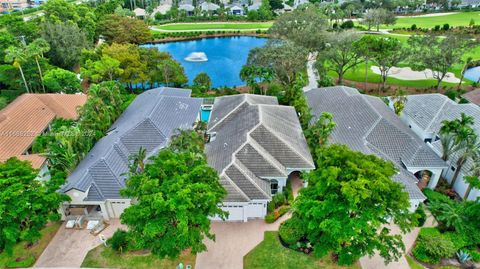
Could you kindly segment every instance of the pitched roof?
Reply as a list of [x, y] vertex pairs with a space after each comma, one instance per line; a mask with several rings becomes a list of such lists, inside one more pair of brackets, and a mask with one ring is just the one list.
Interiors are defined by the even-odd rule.
[[444, 95], [435, 93], [436, 94], [431, 94], [411, 95], [407, 96], [407, 101], [404, 109], [402, 113], [404, 113], [417, 124], [420, 128], [426, 132], [437, 133], [442, 125], [442, 121], [460, 118], [461, 112], [474, 117], [474, 128], [478, 131], [480, 131], [480, 107], [473, 104], [458, 104]]
[[471, 91], [469, 91], [461, 96], [470, 102], [477, 105], [480, 105], [480, 89], [476, 89]]
[[36, 137], [46, 130], [51, 121], [55, 118], [76, 119], [78, 118], [77, 108], [83, 105], [87, 101], [87, 96], [82, 94], [23, 94], [6, 107], [0, 111], [0, 163], [15, 156], [23, 160], [27, 160], [31, 161], [34, 168], [40, 168], [46, 159], [42, 156], [33, 154], [28, 156], [23, 155], [29, 148]]
[[106, 199], [121, 198], [119, 190], [125, 186], [125, 178], [124, 173], [128, 171], [129, 162], [128, 157], [137, 152], [143, 146], [147, 152], [147, 158], [157, 153], [161, 148], [165, 147], [174, 131], [179, 128], [186, 129], [192, 128], [198, 117], [202, 100], [190, 97], [191, 91], [186, 89], [158, 88], [150, 90], [139, 95], [111, 127], [107, 135], [98, 141], [85, 158], [67, 179], [67, 184], [62, 187], [62, 191], [66, 192], [72, 189], [77, 189], [84, 192], [88, 191], [86, 201], [102, 201]]
[[206, 2], [206, 1], [200, 4], [201, 10], [208, 11], [214, 11], [219, 9], [221, 7], [218, 5], [210, 2]]
[[226, 188], [228, 194], [225, 201], [232, 202], [245, 202], [254, 199], [270, 199], [271, 194], [270, 183], [262, 178], [284, 178], [288, 176], [287, 169], [313, 169], [314, 165], [294, 107], [280, 106], [276, 98], [267, 96], [244, 94], [240, 95], [228, 96], [216, 98], [206, 132], [217, 134], [215, 140], [206, 144], [205, 149], [209, 164], [219, 172], [222, 185]]
[[405, 125], [401, 121], [384, 103], [380, 98], [361, 94], [355, 89], [341, 86], [316, 89], [306, 92], [306, 97], [314, 115], [316, 116], [325, 111], [333, 114], [336, 125], [331, 137], [333, 143], [347, 144], [352, 150], [363, 152], [365, 154], [374, 154], [379, 157], [393, 162], [400, 172], [392, 179], [403, 184], [411, 199], [424, 199], [425, 197], [416, 185], [417, 181], [416, 177], [406, 169], [406, 167], [437, 168], [442, 168], [446, 167], [445, 163]]

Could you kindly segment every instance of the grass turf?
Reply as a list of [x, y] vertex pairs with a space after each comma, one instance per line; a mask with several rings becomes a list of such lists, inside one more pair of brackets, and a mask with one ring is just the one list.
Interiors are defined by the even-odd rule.
[[127, 269], [131, 268], [140, 269], [152, 269], [175, 268], [181, 262], [185, 265], [191, 265], [194, 269], [196, 256], [191, 254], [182, 255], [178, 258], [173, 260], [165, 259], [161, 259], [151, 254], [149, 254], [130, 252], [119, 254], [110, 248], [107, 248], [102, 245], [88, 252], [88, 253], [81, 266], [81, 267], [100, 268], [123, 268]]
[[412, 256], [406, 255], [406, 259], [411, 269], [425, 269], [425, 267], [420, 264], [411, 257]]
[[172, 24], [158, 25], [153, 28], [166, 31], [198, 31], [221, 30], [246, 30], [267, 29], [272, 26], [273, 22], [246, 23], [237, 22], [239, 23], [180, 23]]
[[480, 24], [480, 12], [476, 11], [477, 12], [462, 12], [444, 15], [443, 16], [421, 17], [414, 17], [416, 16], [408, 17], [398, 17], [395, 25], [382, 26], [380, 27], [384, 29], [399, 28], [408, 28], [415, 24], [420, 28], [432, 28], [438, 25], [443, 26], [446, 22], [451, 26], [468, 26], [472, 18], [476, 24]]
[[307, 269], [311, 268], [336, 269], [344, 268], [353, 269], [359, 269], [361, 268], [358, 262], [353, 265], [344, 267], [337, 265], [332, 259], [330, 255], [320, 259], [314, 258], [313, 256], [304, 254], [293, 250], [288, 249], [282, 246], [278, 239], [278, 232], [269, 231], [271, 232], [265, 232], [265, 239], [244, 257], [244, 269], [273, 269], [296, 268], [300, 268]]
[[55, 235], [59, 228], [61, 223], [52, 223], [48, 225], [40, 231], [41, 237], [38, 242], [34, 243], [31, 247], [26, 248], [26, 242], [20, 242], [15, 245], [13, 249], [13, 255], [11, 256], [4, 252], [0, 253], [0, 268], [25, 267], [29, 267], [33, 265], [38, 257], [39, 257]]

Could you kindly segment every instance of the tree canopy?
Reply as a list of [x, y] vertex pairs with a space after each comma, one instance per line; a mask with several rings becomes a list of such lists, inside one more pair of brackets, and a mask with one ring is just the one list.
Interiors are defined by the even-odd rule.
[[157, 155], [150, 158], [143, 171], [130, 174], [126, 182], [126, 188], [120, 192], [123, 196], [134, 199], [135, 203], [125, 210], [121, 217], [121, 222], [129, 226], [128, 232], [135, 248], [145, 248], [151, 250], [153, 254], [162, 257], [178, 257], [184, 250], [189, 249], [194, 253], [206, 250], [203, 240], [207, 238], [214, 239], [214, 235], [210, 233], [210, 218], [217, 215], [223, 217], [227, 215], [218, 207], [226, 193], [220, 184], [217, 172], [207, 164], [205, 155], [201, 149], [195, 145], [203, 144], [203, 137], [191, 130], [173, 138], [170, 146], [160, 151]]
[[142, 44], [152, 39], [151, 34], [147, 24], [144, 21], [133, 18], [111, 14], [106, 16], [98, 23], [97, 28], [97, 34], [105, 38], [106, 42], [111, 43], [121, 43]]
[[317, 169], [305, 175], [309, 185], [300, 191], [300, 195], [295, 202], [292, 218], [301, 222], [305, 236], [313, 245], [314, 253], [319, 256], [323, 256], [330, 252], [336, 253], [339, 264], [351, 264], [364, 255], [373, 255], [376, 250], [388, 261], [398, 259], [403, 254], [404, 246], [401, 235], [391, 235], [389, 228], [382, 226], [389, 223], [391, 218], [400, 228], [402, 232], [407, 232], [414, 226], [415, 221], [409, 211], [410, 204], [408, 195], [401, 184], [391, 179], [398, 172], [392, 163], [381, 159], [373, 155], [367, 155], [350, 150], [346, 146], [333, 144], [327, 147], [322, 147], [317, 150]]
[[56, 192], [58, 185], [53, 184], [55, 180], [49, 183], [42, 181], [36, 179], [39, 171], [32, 168], [28, 161], [21, 161], [15, 158], [11, 158], [5, 162], [0, 164], [0, 216], [0, 225], [1, 229], [0, 234], [0, 250], [12, 251], [12, 247], [20, 240], [24, 240], [31, 243], [35, 242], [40, 236], [39, 232], [48, 221], [59, 220], [58, 210], [60, 203], [69, 200], [68, 196]]

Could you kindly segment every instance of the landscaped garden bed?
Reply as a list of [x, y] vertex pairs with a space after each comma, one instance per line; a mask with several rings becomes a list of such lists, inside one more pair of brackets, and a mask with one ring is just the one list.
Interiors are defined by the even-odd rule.
[[479, 265], [480, 259], [480, 204], [473, 202], [461, 201], [455, 196], [446, 196], [450, 193], [446, 186], [440, 186], [440, 190], [446, 194], [428, 189], [424, 190], [427, 200], [428, 208], [439, 223], [438, 227], [421, 228], [411, 255], [409, 262], [417, 262], [427, 268], [431, 268], [435, 269], [447, 266], [455, 268], [474, 268]]
[[292, 250], [284, 247], [278, 237], [278, 232], [265, 232], [264, 240], [244, 257], [244, 269], [268, 269], [291, 268], [297, 268], [308, 269], [312, 268], [333, 269], [338, 269], [342, 268], [349, 269], [360, 269], [361, 267], [358, 262], [349, 266], [341, 266], [337, 265], [333, 256], [331, 255], [327, 255], [322, 258], [317, 258], [312, 255], [306, 255], [303, 253]]
[[271, 201], [267, 205], [267, 214], [264, 220], [268, 223], [272, 223], [274, 222], [289, 211], [292, 203], [294, 199], [292, 189], [291, 181], [289, 178], [285, 187], [283, 191], [278, 193], [273, 196]]
[[44, 250], [48, 245], [60, 227], [61, 223], [59, 222], [55, 222], [49, 224], [44, 228], [40, 231], [41, 237], [38, 241], [32, 244], [28, 244], [27, 242], [20, 242], [13, 247], [12, 255], [10, 255], [5, 251], [0, 254], [0, 268], [17, 268], [30, 267], [34, 264], [38, 257], [42, 254]]

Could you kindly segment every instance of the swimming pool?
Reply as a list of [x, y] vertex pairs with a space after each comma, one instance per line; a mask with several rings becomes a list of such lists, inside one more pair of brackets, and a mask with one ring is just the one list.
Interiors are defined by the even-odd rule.
[[201, 120], [205, 122], [208, 122], [211, 112], [211, 109], [207, 110], [208, 109], [203, 109], [202, 107], [201, 112]]

